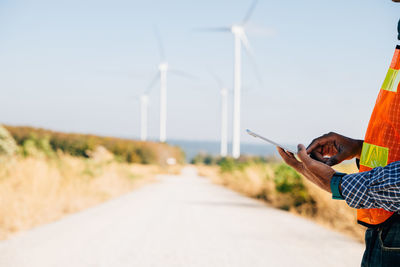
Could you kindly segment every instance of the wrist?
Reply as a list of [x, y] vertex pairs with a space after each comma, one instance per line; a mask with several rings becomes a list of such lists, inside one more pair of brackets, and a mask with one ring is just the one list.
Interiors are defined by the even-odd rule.
[[357, 150], [356, 148], [355, 158], [360, 159], [363, 145], [364, 141], [365, 140], [355, 140], [356, 146]]
[[331, 183], [332, 179], [336, 172], [334, 169], [331, 169], [331, 173], [330, 171], [329, 174], [326, 175], [326, 179], [324, 181], [322, 185], [320, 185], [321, 189], [322, 189], [328, 192], [328, 193], [332, 193], [331, 188]]
[[346, 175], [347, 174], [343, 173], [336, 172], [332, 177], [330, 184], [330, 186], [332, 194], [332, 198], [338, 200], [342, 200], [344, 199], [342, 195], [341, 185], [342, 177]]

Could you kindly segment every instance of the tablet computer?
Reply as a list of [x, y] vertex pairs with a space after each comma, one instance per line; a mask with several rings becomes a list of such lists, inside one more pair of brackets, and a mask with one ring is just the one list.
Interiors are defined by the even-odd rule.
[[273, 145], [281, 148], [293, 154], [297, 154], [298, 153], [293, 150], [294, 149], [290, 149], [275, 142], [258, 134], [255, 133], [248, 129], [245, 131], [250, 135], [254, 137], [259, 138]]

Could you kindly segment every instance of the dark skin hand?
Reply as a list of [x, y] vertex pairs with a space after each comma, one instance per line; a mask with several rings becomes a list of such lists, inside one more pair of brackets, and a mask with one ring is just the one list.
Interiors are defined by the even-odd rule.
[[311, 155], [312, 158], [328, 165], [333, 166], [345, 160], [349, 160], [353, 158], [360, 158], [363, 142], [363, 140], [357, 140], [349, 138], [333, 132], [324, 135], [313, 140], [307, 149], [307, 153]]
[[298, 172], [304, 176], [309, 180], [327, 192], [331, 192], [330, 185], [330, 181], [336, 170], [325, 164], [313, 159], [307, 154], [305, 146], [300, 144], [298, 147], [298, 156], [301, 161], [297, 160], [297, 159], [292, 153], [288, 152], [283, 149], [279, 147], [277, 148], [279, 153], [285, 162], [292, 167]]

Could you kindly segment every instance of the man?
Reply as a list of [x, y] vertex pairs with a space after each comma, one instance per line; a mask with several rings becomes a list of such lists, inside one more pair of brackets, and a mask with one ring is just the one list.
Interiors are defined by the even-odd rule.
[[[313, 140], [307, 149], [302, 145], [298, 146], [298, 157], [300, 161], [291, 153], [279, 148], [278, 150], [284, 161], [321, 188], [331, 193], [334, 199], [344, 199], [350, 207], [357, 209], [357, 218], [359, 223], [368, 227], [365, 236], [366, 248], [362, 261], [362, 266], [368, 267], [375, 266], [400, 266], [400, 45], [397, 45], [396, 50], [387, 75], [381, 89], [368, 126], [365, 140], [356, 140], [334, 133], [330, 133]], [[360, 168], [360, 172], [356, 174], [348, 174], [338, 173], [330, 167], [343, 161], [356, 158], [357, 164]], [[400, 20], [398, 26], [398, 38], [400, 41]], [[399, 3], [400, 0], [392, 0]]]

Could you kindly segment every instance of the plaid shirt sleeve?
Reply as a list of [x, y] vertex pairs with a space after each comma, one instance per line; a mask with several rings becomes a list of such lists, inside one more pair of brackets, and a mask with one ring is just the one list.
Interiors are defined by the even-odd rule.
[[375, 168], [370, 171], [347, 175], [342, 178], [341, 189], [342, 187], [342, 194], [345, 200], [350, 207], [359, 209], [374, 208], [382, 208], [388, 211], [400, 211], [400, 161], [396, 161], [384, 167], [379, 167]]

